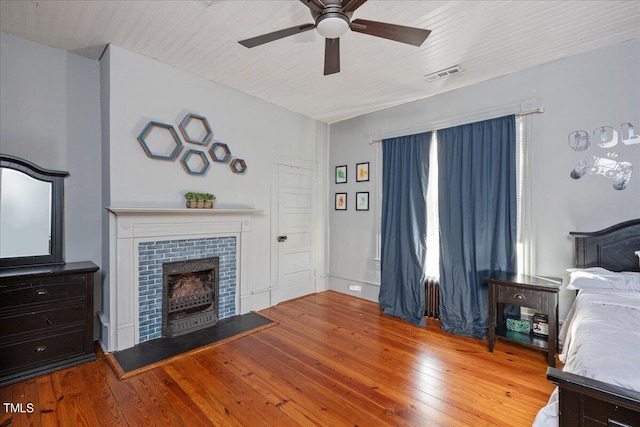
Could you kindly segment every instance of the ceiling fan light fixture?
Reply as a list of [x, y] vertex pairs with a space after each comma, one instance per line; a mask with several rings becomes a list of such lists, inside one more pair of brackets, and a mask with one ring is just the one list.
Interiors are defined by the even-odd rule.
[[316, 28], [319, 34], [326, 38], [332, 39], [339, 38], [347, 32], [349, 28], [349, 19], [344, 14], [333, 12], [331, 13], [327, 13], [319, 17], [316, 23]]

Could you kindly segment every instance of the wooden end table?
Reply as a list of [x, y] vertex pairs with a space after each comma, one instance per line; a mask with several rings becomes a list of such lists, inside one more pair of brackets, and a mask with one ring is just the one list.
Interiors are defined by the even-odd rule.
[[[489, 337], [488, 347], [489, 351], [493, 352], [496, 337], [501, 339], [518, 343], [525, 346], [543, 350], [547, 352], [548, 366], [555, 367], [555, 357], [558, 347], [558, 294], [561, 284], [561, 278], [549, 278], [497, 271], [492, 273], [485, 280], [489, 288], [489, 329], [488, 333]], [[504, 304], [511, 304], [534, 309], [538, 312], [548, 314], [548, 338], [507, 330], [504, 315]], [[497, 325], [495, 321], [497, 316]]]

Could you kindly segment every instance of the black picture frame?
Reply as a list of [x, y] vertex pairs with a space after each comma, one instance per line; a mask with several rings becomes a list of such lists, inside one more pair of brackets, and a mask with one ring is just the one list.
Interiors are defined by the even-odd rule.
[[335, 182], [336, 184], [340, 184], [347, 183], [347, 175], [348, 169], [347, 165], [340, 165], [335, 167]]
[[356, 195], [356, 211], [368, 211], [369, 209], [369, 192], [357, 192]]
[[337, 210], [347, 210], [347, 193], [335, 193], [335, 200], [334, 209]]
[[361, 163], [357, 163], [356, 166], [356, 182], [364, 182], [369, 181], [369, 162], [363, 162]]

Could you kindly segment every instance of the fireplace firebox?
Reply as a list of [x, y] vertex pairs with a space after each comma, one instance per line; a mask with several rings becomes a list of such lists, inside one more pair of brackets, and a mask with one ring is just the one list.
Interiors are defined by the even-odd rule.
[[207, 258], [164, 263], [163, 265], [162, 336], [172, 337], [214, 325], [218, 321], [219, 293], [219, 257]]

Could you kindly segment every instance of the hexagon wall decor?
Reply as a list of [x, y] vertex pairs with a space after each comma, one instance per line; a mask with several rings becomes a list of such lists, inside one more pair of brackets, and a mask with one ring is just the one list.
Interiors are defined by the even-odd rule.
[[150, 121], [137, 138], [148, 157], [163, 160], [171, 160], [175, 159], [182, 149], [183, 145], [177, 133], [172, 125], [167, 124], [154, 121]]
[[179, 128], [186, 142], [202, 145], [207, 145], [213, 137], [213, 132], [209, 123], [206, 117], [193, 113], [188, 113], [180, 123]]
[[243, 174], [245, 173], [247, 169], [247, 165], [245, 161], [246, 160], [235, 158], [232, 162], [230, 166], [233, 173], [238, 174]]
[[210, 155], [215, 162], [225, 163], [229, 162], [231, 156], [231, 152], [227, 144], [222, 142], [215, 142], [209, 150]]
[[[183, 156], [180, 162], [187, 173], [191, 175], [204, 175], [207, 171], [210, 165], [210, 163], [204, 151], [189, 149]], [[196, 158], [194, 156], [199, 157], [200, 161]]]

